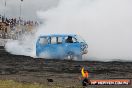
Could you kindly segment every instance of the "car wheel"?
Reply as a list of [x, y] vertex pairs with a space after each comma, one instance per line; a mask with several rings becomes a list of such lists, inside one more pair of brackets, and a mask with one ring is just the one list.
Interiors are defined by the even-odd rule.
[[68, 52], [67, 58], [70, 60], [73, 60], [74, 59], [74, 55], [73, 52]]
[[76, 55], [72, 52], [68, 52], [66, 56], [66, 59], [71, 60], [80, 60], [78, 61], [82, 60], [82, 55]]

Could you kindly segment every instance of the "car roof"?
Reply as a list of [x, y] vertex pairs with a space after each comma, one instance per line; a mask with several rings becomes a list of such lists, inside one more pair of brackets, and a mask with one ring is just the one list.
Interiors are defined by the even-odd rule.
[[42, 35], [39, 37], [48, 37], [46, 36], [55, 37], [59, 37], [57, 36], [61, 37], [74, 36], [78, 36], [75, 34], [51, 34], [47, 35]]

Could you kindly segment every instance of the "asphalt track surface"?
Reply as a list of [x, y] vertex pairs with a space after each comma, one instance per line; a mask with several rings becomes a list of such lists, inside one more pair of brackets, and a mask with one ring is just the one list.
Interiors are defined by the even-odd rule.
[[[64, 60], [46, 59], [34, 58], [26, 56], [14, 55], [10, 54], [5, 51], [4, 47], [0, 47], [0, 80], [14, 80], [19, 82], [30, 83], [35, 83], [33, 82], [41, 83], [47, 85], [49, 85], [49, 82], [48, 84], [47, 79], [53, 79], [53, 81], [50, 85], [59, 84], [60, 85], [64, 87], [62, 88], [76, 88], [77, 86], [81, 86], [81, 82], [80, 77], [81, 79], [81, 72], [80, 74], [81, 67], [86, 66], [89, 71], [89, 78], [92, 79], [132, 79], [132, 62], [120, 62], [116, 61], [112, 62], [107, 62], [89, 61], [76, 61]], [[132, 88], [132, 87], [131, 83], [130, 85], [100, 85], [90, 86], [87, 88], [128, 88]]]

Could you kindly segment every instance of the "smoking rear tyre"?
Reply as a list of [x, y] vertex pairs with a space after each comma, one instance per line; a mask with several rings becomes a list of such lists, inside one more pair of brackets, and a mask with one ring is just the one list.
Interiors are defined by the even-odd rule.
[[69, 60], [73, 60], [74, 58], [74, 53], [72, 52], [68, 52], [66, 56], [66, 59]]
[[65, 58], [65, 59], [70, 60], [82, 60], [82, 56], [80, 55], [76, 55], [72, 52], [68, 52]]

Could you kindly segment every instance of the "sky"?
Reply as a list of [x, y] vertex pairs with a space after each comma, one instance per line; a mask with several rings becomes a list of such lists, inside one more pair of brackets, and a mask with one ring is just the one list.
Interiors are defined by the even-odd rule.
[[[23, 0], [23, 2], [20, 1], [22, 0], [4, 0], [0, 0], [0, 14], [3, 15], [5, 11], [5, 15], [8, 17], [14, 17], [12, 18], [17, 17], [21, 16], [20, 15], [20, 3], [22, 6], [22, 10], [21, 8], [22, 12], [22, 17], [25, 19], [31, 19], [36, 20], [38, 19], [37, 15], [37, 11], [41, 11], [42, 10], [44, 11], [50, 8], [51, 8], [55, 7], [58, 3], [59, 0]], [[5, 6], [5, 1], [6, 1], [6, 9]]]

